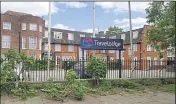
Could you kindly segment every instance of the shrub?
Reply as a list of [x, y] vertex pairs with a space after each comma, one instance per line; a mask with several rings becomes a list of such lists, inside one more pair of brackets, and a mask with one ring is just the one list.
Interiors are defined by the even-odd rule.
[[137, 88], [139, 85], [133, 82], [128, 80], [121, 79], [119, 80], [113, 80], [111, 81], [112, 85], [112, 86], [124, 88]]
[[12, 93], [17, 96], [18, 96], [23, 100], [27, 100], [28, 97], [31, 97], [35, 95], [36, 94], [36, 90], [31, 88], [30, 87], [28, 83], [20, 83], [18, 87], [14, 89], [12, 89]]
[[5, 83], [1, 83], [1, 96], [6, 95], [12, 94], [12, 89], [16, 88], [15, 87], [15, 83], [11, 82], [7, 83], [9, 82]]
[[144, 78], [145, 79], [140, 79], [136, 81], [138, 83], [145, 86], [157, 85], [161, 85], [162, 84], [161, 80], [154, 79]]
[[97, 59], [96, 57], [92, 57], [90, 61], [89, 63], [88, 61], [87, 67], [87, 71], [92, 77], [96, 79], [97, 82], [96, 83], [97, 86], [99, 86], [99, 79], [101, 78], [105, 78], [106, 76], [107, 71], [107, 67], [106, 62], [105, 62], [101, 59]]

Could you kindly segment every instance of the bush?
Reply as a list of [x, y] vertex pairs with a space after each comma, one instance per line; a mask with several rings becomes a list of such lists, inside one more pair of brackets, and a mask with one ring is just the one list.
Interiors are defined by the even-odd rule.
[[113, 80], [111, 81], [112, 85], [112, 86], [116, 87], [127, 88], [137, 88], [139, 85], [133, 82], [128, 80], [121, 79], [119, 80]]
[[36, 94], [36, 90], [31, 88], [30, 87], [28, 83], [20, 83], [18, 87], [14, 89], [12, 89], [12, 93], [17, 96], [18, 96], [23, 100], [27, 100], [28, 97], [31, 97], [35, 95]]
[[161, 80], [154, 79], [144, 78], [146, 79], [142, 79], [136, 80], [136, 82], [142, 85], [146, 86], [157, 85], [161, 85], [162, 84]]
[[95, 58], [97, 57], [92, 57], [90, 61], [89, 63], [88, 61], [87, 67], [87, 71], [92, 77], [96, 79], [97, 82], [96, 83], [97, 86], [99, 86], [99, 79], [101, 78], [105, 78], [106, 76], [107, 70], [107, 66], [106, 62], [103, 61], [105, 60], [99, 59]]
[[16, 88], [15, 87], [15, 83], [11, 82], [7, 82], [5, 83], [1, 83], [1, 96], [5, 95], [9, 95], [12, 94], [12, 89]]

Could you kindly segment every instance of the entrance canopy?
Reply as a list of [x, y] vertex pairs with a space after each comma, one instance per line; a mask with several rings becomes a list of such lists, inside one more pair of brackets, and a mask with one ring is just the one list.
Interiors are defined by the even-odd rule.
[[101, 38], [92, 38], [82, 37], [81, 40], [81, 45], [80, 45], [82, 49], [99, 50], [123, 50], [123, 39], [115, 39]]

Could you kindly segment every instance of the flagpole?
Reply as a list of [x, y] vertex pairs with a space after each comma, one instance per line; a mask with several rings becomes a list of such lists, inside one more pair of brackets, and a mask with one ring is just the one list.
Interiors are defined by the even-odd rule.
[[133, 39], [132, 41], [133, 37], [132, 28], [131, 15], [131, 8], [130, 1], [128, 1], [129, 13], [129, 20], [130, 34], [130, 39], [131, 53], [131, 70], [132, 68], [131, 76], [132, 78], [132, 73], [134, 70], [133, 57], [134, 57], [133, 54]]
[[50, 42], [51, 28], [51, 2], [49, 2], [49, 7], [48, 20], [48, 80], [50, 77], [49, 73], [50, 69]]
[[[95, 38], [95, 2], [93, 2], [93, 38]], [[93, 56], [95, 56], [95, 49], [93, 52]]]

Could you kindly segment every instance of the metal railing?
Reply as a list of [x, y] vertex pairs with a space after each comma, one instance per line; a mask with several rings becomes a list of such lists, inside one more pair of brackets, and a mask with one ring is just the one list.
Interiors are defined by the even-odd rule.
[[[50, 64], [50, 70], [48, 73], [47, 66], [47, 60], [36, 60], [32, 65], [28, 65], [28, 64], [22, 62], [19, 64], [15, 64], [12, 70], [14, 71], [14, 72], [18, 77], [21, 81], [26, 80], [32, 82], [39, 82], [51, 80], [54, 81], [60, 81], [65, 80], [66, 74], [70, 69], [74, 69], [79, 78], [81, 79], [92, 78], [86, 70], [86, 64], [90, 61], [88, 60], [51, 60]], [[175, 64], [173, 60], [169, 61], [165, 60], [155, 60], [157, 61], [151, 60], [153, 61], [147, 60], [134, 60], [133, 65], [134, 63], [134, 70], [131, 70], [131, 65], [132, 61], [130, 60], [104, 60], [107, 64], [107, 68], [108, 70], [106, 75], [106, 79], [110, 79], [127, 78], [174, 78], [176, 69], [174, 65]], [[7, 67], [5, 70], [4, 66], [9, 62], [5, 60], [1, 60], [1, 71], [8, 70]], [[48, 79], [48, 74], [49, 76], [50, 79]]]

